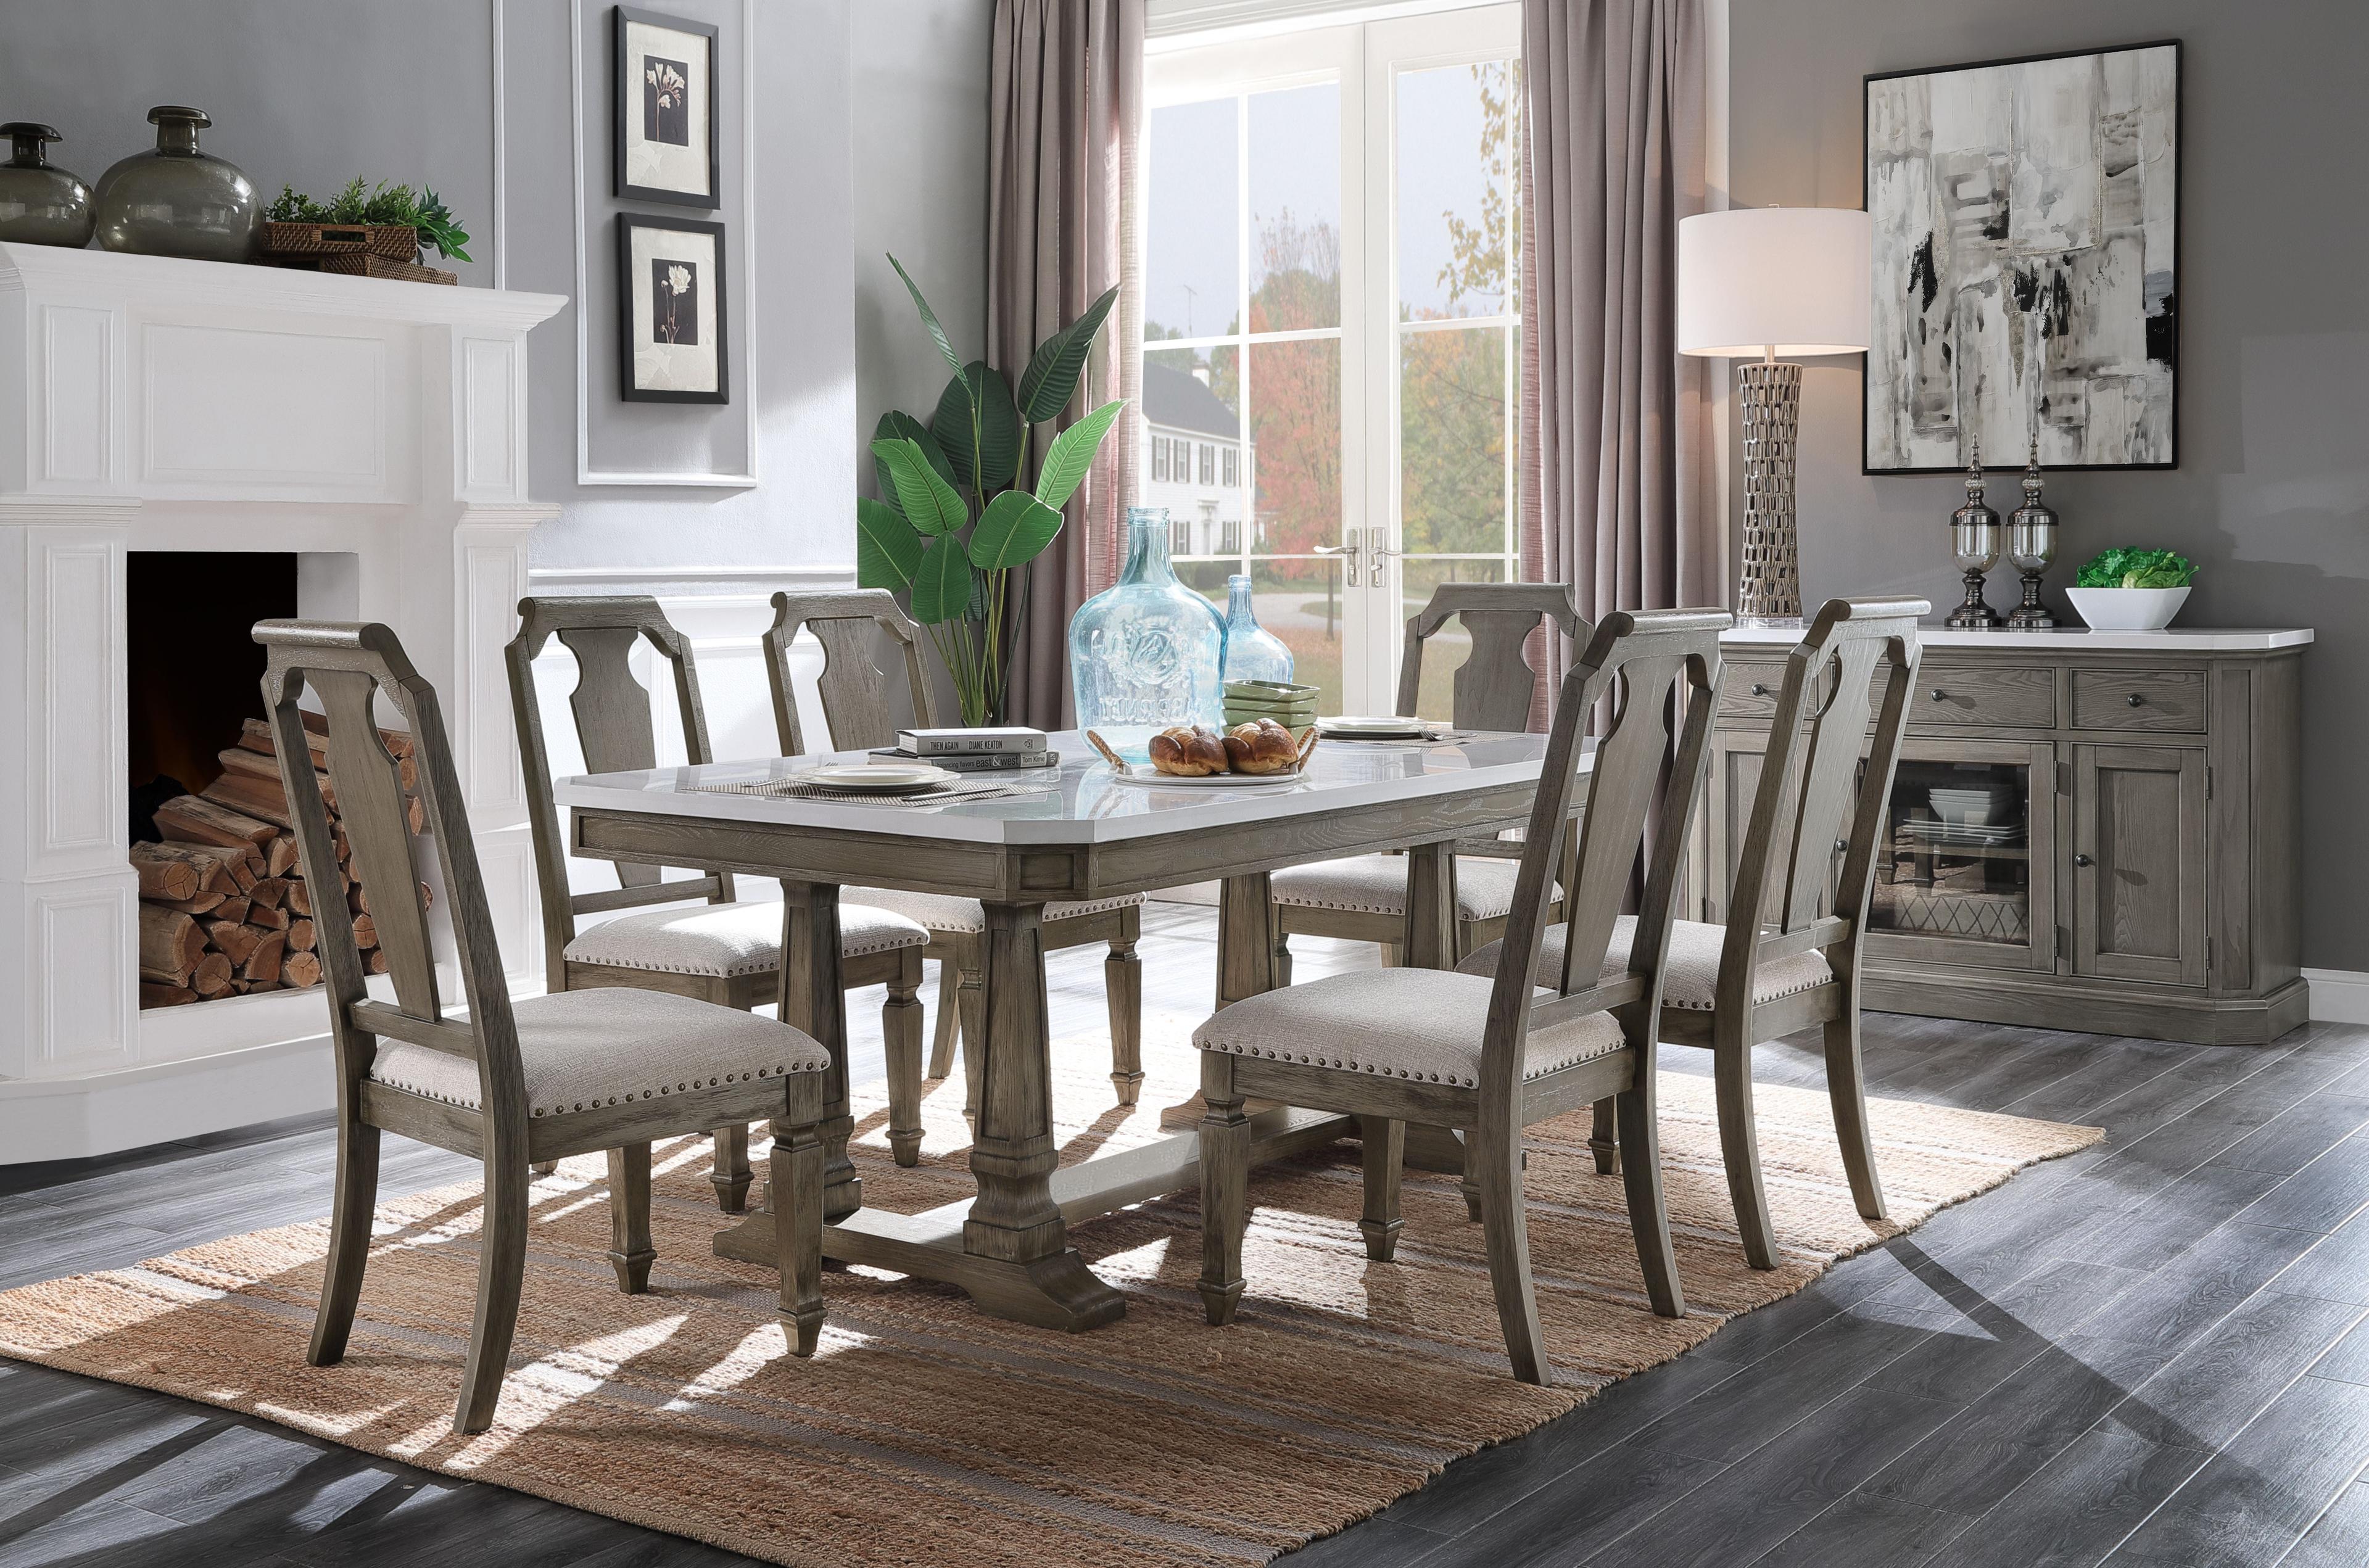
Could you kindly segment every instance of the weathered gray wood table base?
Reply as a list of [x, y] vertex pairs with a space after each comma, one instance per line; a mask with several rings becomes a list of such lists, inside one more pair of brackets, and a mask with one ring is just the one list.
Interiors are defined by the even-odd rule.
[[[769, 797], [752, 791], [832, 757], [653, 770], [566, 780], [555, 795], [572, 811], [572, 854], [773, 877], [784, 885], [784, 1010], [831, 1051], [825, 1112], [827, 1256], [960, 1286], [993, 1315], [1078, 1331], [1121, 1316], [1123, 1299], [1090, 1271], [1066, 1240], [1067, 1224], [1192, 1185], [1197, 1141], [1189, 1132], [1058, 1169], [1040, 914], [1047, 900], [1095, 898], [1223, 877], [1219, 997], [1234, 1001], [1274, 985], [1266, 875], [1279, 866], [1411, 845], [1408, 962], [1445, 966], [1453, 945], [1452, 841], [1521, 826], [1537, 784], [1543, 737], [1496, 734], [1425, 747], [1320, 747], [1307, 780], [1288, 786], [1150, 788], [1116, 782], [1076, 735], [1060, 735], [1059, 784], [1043, 794], [919, 809], [873, 802]], [[866, 1208], [846, 1146], [851, 1133], [837, 888], [850, 883], [974, 897], [985, 905], [985, 1046], [968, 1064], [982, 1079], [973, 1150], [976, 1197], [910, 1217]], [[1253, 1122], [1255, 1156], [1278, 1159], [1353, 1132], [1349, 1119], [1278, 1107]], [[718, 1254], [770, 1265], [774, 1258], [770, 1193], [764, 1207], [715, 1242]]]

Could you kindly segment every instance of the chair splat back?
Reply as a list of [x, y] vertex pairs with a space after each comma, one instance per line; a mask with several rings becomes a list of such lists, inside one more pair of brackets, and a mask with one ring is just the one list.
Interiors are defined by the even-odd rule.
[[[1523, 1037], [1528, 1031], [1588, 1012], [1654, 1005], [1639, 976], [1660, 973], [1668, 938], [1668, 911], [1696, 798], [1706, 766], [1720, 671], [1719, 635], [1732, 621], [1723, 611], [1615, 612], [1596, 627], [1586, 649], [1563, 680], [1521, 864], [1483, 1049], [1483, 1098], [1510, 1093], [1520, 1080]], [[1608, 695], [1613, 699], [1608, 727], [1596, 745], [1581, 829], [1576, 883], [1565, 889], [1565, 955], [1555, 1000], [1538, 1005], [1531, 999], [1559, 861], [1560, 832], [1576, 793], [1588, 714]], [[1620, 905], [1641, 854], [1647, 859], [1644, 900], [1627, 978], [1608, 982], [1600, 979]]]
[[[525, 1090], [504, 972], [437, 697], [385, 625], [292, 621], [259, 622], [253, 635], [269, 651], [263, 688], [306, 880], [319, 889], [338, 887], [338, 864], [325, 801], [314, 769], [294, 764], [308, 756], [298, 700], [308, 685], [319, 695], [328, 724], [326, 768], [396, 993], [393, 1008], [368, 999], [361, 960], [343, 899], [319, 897], [314, 902], [342, 1081], [358, 1082], [382, 1034], [476, 1059], [487, 1114], [513, 1120], [523, 1137]], [[427, 826], [438, 857], [469, 1020], [464, 1024], [444, 1020], [437, 983], [429, 914], [421, 900], [407, 815], [395, 760], [388, 753], [374, 719], [373, 700], [382, 692], [407, 723]]]
[[1848, 923], [1814, 941], [1820, 947], [1856, 933], [1870, 894], [1879, 831], [1904, 733], [1908, 700], [1921, 658], [1916, 622], [1931, 608], [1923, 599], [1888, 598], [1828, 601], [1787, 659], [1787, 667], [1730, 899], [1726, 964], [1751, 962], [1744, 949], [1804, 934], [1829, 913]]
[[1400, 715], [1416, 715], [1425, 645], [1452, 618], [1459, 620], [1472, 642], [1470, 655], [1452, 679], [1451, 723], [1461, 728], [1520, 732], [1528, 727], [1535, 673], [1523, 654], [1528, 638], [1545, 623], [1558, 635], [1584, 644], [1590, 629], [1574, 607], [1566, 585], [1547, 583], [1448, 583], [1437, 586], [1426, 606], [1407, 621], [1397, 704]]
[[568, 701], [585, 764], [591, 773], [645, 770], [658, 765], [651, 694], [631, 672], [630, 658], [635, 642], [647, 641], [671, 673], [688, 761], [697, 765], [713, 760], [692, 647], [648, 596], [545, 596], [522, 599], [518, 605], [521, 629], [504, 649], [514, 718], [517, 727], [536, 853], [549, 961], [555, 975], [566, 945], [575, 937], [575, 914], [701, 898], [729, 902], [732, 884], [713, 875], [666, 883], [659, 865], [619, 863], [619, 893], [574, 894], [568, 883], [566, 847], [552, 793], [553, 773], [532, 666], [554, 636], [576, 658], [579, 677]]
[[915, 723], [926, 727], [935, 722], [930, 685], [918, 647], [918, 627], [886, 589], [779, 591], [772, 599], [776, 619], [762, 638], [779, 739], [784, 757], [804, 755], [808, 747], [798, 715], [790, 677], [789, 650], [801, 627], [813, 635], [824, 650], [825, 665], [818, 681], [827, 732], [818, 750], [869, 750], [895, 745], [898, 727], [888, 706], [890, 675], [874, 663], [875, 633], [883, 634], [901, 650]]

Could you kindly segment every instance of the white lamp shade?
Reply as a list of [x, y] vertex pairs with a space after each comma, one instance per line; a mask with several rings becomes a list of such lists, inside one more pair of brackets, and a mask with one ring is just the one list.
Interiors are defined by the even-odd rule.
[[1813, 208], [1759, 208], [1705, 213], [1684, 219], [1678, 226], [1677, 342], [1681, 353], [1716, 357], [1760, 357], [1771, 346], [1779, 356], [1800, 357], [1864, 351], [1870, 343], [1871, 218], [1863, 211]]

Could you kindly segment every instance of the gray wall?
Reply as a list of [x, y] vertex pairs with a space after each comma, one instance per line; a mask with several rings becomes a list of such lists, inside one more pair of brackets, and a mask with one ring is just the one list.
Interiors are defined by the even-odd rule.
[[[609, 5], [597, 0], [77, 0], [70, 6], [6, 0], [0, 97], [8, 117], [49, 120], [67, 133], [58, 161], [93, 181], [114, 159], [154, 143], [144, 110], [160, 101], [198, 104], [216, 120], [203, 145], [240, 165], [267, 193], [288, 182], [322, 195], [358, 173], [434, 185], [472, 231], [475, 263], [461, 268], [464, 285], [489, 286], [500, 251], [509, 288], [575, 295], [576, 245], [587, 245], [591, 466], [610, 470], [739, 471], [749, 464], [748, 370], [756, 367], [756, 457], [761, 489], [578, 486], [575, 306], [536, 329], [532, 343], [532, 493], [566, 509], [532, 544], [535, 567], [649, 567], [658, 578], [684, 567], [823, 567], [853, 564], [848, 497], [855, 481], [851, 0], [762, 0], [755, 8], [756, 213], [742, 211], [739, 0], [642, 0], [720, 25], [724, 32], [724, 211], [732, 245], [734, 405], [719, 408], [622, 403], [616, 396], [607, 85]], [[586, 233], [576, 235], [569, 29], [580, 19], [586, 75]], [[493, 45], [498, 18], [503, 46], [508, 205], [498, 224], [494, 209]], [[755, 223], [756, 266], [745, 269], [738, 236]]]
[[[2050, 574], [2051, 606], [2070, 624], [2061, 590], [2080, 560], [2114, 544], [2178, 548], [2202, 568], [2183, 624], [2313, 626], [2320, 639], [2306, 658], [2305, 963], [2320, 967], [2369, 970], [2369, 820], [2358, 808], [2369, 752], [2369, 291], [2363, 284], [2369, 223], [2359, 84], [2369, 75], [2369, 14], [2358, 1], [2064, 0], [1750, 0], [1732, 9], [1732, 188], [1736, 204], [1860, 205], [1864, 74], [2176, 37], [2184, 40], [2179, 468], [2169, 472], [2058, 475], [2047, 493], [2065, 519], [2065, 560]], [[1804, 597], [1902, 589], [1954, 604], [1959, 583], [1946, 558], [1946, 519], [1963, 493], [1954, 477], [1864, 477], [1859, 473], [1860, 361], [1811, 361], [1805, 383], [1799, 497]], [[2011, 570], [1993, 576], [1993, 603], [2013, 602]]]

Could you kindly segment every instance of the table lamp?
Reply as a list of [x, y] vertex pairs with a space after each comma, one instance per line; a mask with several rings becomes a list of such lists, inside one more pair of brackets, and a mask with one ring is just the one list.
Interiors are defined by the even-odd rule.
[[1678, 227], [1677, 348], [1682, 354], [1759, 360], [1738, 368], [1734, 380], [1742, 406], [1745, 464], [1742, 565], [1735, 619], [1738, 625], [1797, 628], [1802, 625], [1795, 515], [1795, 468], [1802, 371], [1777, 359], [1862, 352], [1868, 348], [1871, 315], [1871, 219], [1863, 211], [1812, 208], [1759, 208], [1711, 212], [1683, 219]]

